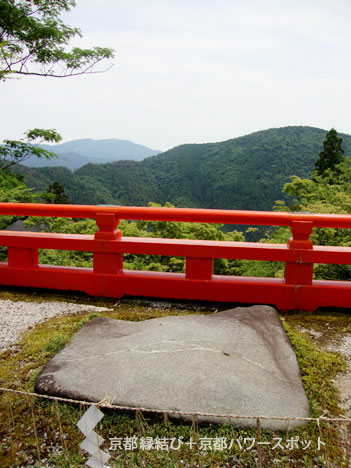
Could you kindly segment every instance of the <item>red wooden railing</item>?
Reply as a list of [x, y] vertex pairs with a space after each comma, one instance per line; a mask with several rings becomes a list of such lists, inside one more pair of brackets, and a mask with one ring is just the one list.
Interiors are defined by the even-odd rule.
[[[95, 206], [0, 203], [0, 215], [94, 218], [99, 228], [95, 235], [87, 235], [0, 231], [0, 246], [8, 246], [8, 262], [0, 262], [0, 284], [77, 291], [83, 291], [91, 295], [120, 298], [124, 295], [228, 302], [272, 304], [283, 310], [313, 310], [322, 306], [351, 307], [351, 282], [313, 280], [313, 263], [342, 264], [351, 264], [351, 247], [313, 246], [309, 238], [313, 227], [351, 228], [351, 215], [337, 215], [217, 210], [144, 207], [103, 207]], [[281, 226], [290, 226], [292, 235], [287, 245], [258, 243], [123, 237], [118, 228], [119, 219], [197, 222]], [[213, 275], [213, 258], [264, 260], [285, 262], [285, 278], [266, 278]], [[123, 270], [123, 255], [127, 253], [186, 257], [186, 270], [185, 274]], [[93, 252], [93, 268], [59, 267], [38, 264], [38, 249], [56, 249]]]

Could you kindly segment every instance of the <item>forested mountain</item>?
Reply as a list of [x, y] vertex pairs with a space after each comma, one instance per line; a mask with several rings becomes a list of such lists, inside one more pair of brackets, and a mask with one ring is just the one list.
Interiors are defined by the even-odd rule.
[[65, 143], [54, 145], [40, 145], [44, 148], [57, 154], [58, 158], [54, 158], [50, 160], [45, 159], [31, 158], [23, 164], [30, 167], [51, 167], [62, 166], [74, 170], [88, 163], [103, 163], [120, 160], [134, 160], [139, 161], [147, 157], [161, 153], [160, 151], [151, 149], [145, 146], [134, 143], [126, 140], [112, 139], [97, 140], [89, 139], [77, 139]]
[[[256, 132], [249, 135], [218, 143], [183, 145], [139, 162], [133, 161], [120, 161], [104, 164], [87, 164], [73, 173], [65, 168], [42, 168], [38, 169], [20, 168], [25, 177], [27, 184], [38, 189], [44, 189], [55, 180], [63, 184], [72, 203], [87, 204], [145, 205], [150, 201], [162, 204], [168, 201], [177, 206], [234, 209], [271, 210], [275, 200], [284, 198], [282, 191], [283, 184], [288, 181], [290, 176], [310, 177], [327, 131], [310, 127], [293, 126]], [[351, 136], [340, 134], [344, 142], [345, 156], [351, 156]]]

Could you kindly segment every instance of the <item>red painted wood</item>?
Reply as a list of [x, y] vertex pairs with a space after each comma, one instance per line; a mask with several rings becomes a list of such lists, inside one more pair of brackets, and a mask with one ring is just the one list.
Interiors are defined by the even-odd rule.
[[290, 226], [292, 221], [312, 221], [314, 227], [351, 228], [351, 215], [297, 213], [232, 210], [198, 209], [154, 207], [110, 207], [87, 205], [67, 205], [45, 204], [19, 203], [0, 203], [0, 214], [7, 215], [32, 216], [71, 217], [78, 218], [91, 218], [96, 219], [97, 214], [110, 213], [115, 214], [117, 219], [142, 220], [180, 221], [213, 223]]
[[95, 234], [95, 239], [110, 240], [115, 240], [121, 238], [121, 232], [117, 228], [119, 221], [116, 216], [112, 213], [96, 213], [96, 223], [99, 229]]
[[[0, 246], [8, 246], [8, 262], [0, 262], [0, 284], [82, 291], [92, 295], [120, 298], [124, 295], [246, 303], [262, 303], [274, 305], [281, 309], [312, 310], [324, 306], [351, 307], [351, 282], [333, 281], [316, 281], [312, 280], [314, 263], [351, 264], [351, 247], [313, 246], [310, 237], [313, 227], [351, 228], [351, 216], [291, 213], [251, 212], [243, 211], [129, 207], [113, 207], [0, 203], [0, 214], [92, 218], [96, 219], [98, 230], [94, 236], [86, 235], [0, 231]], [[293, 235], [286, 245], [258, 243], [122, 237], [118, 227], [119, 219], [134, 219], [290, 226]], [[213, 262], [215, 258], [262, 260], [286, 262], [284, 278], [250, 278], [213, 275]], [[123, 270], [123, 256], [127, 253], [186, 257], [186, 274]], [[92, 252], [94, 257], [94, 268], [73, 268], [38, 265], [38, 249], [51, 249], [72, 250]]]
[[39, 233], [8, 231], [0, 231], [0, 246], [22, 246], [24, 242], [27, 247], [32, 247], [48, 249], [70, 250], [96, 252], [123, 253], [158, 255], [221, 258], [251, 259], [277, 261], [296, 261], [300, 252], [290, 250], [286, 245], [278, 244], [239, 242], [210, 241], [198, 240], [168, 239], [121, 237], [118, 242], [112, 241], [96, 241], [92, 235]]
[[191, 280], [191, 279], [198, 280], [211, 280], [213, 272], [213, 260], [214, 259], [210, 258], [186, 257], [186, 279]]
[[117, 254], [95, 253], [93, 261], [94, 263], [94, 273], [108, 274], [112, 274], [119, 273], [123, 268], [123, 255]]
[[312, 233], [313, 223], [312, 221], [292, 221], [291, 226], [292, 237], [288, 241], [287, 245], [290, 250], [298, 251], [298, 259], [294, 262], [286, 262], [284, 276], [286, 284], [303, 285], [311, 285], [313, 276], [313, 263], [307, 263], [302, 261], [301, 253], [305, 250], [309, 251], [313, 249], [313, 245], [309, 237]]
[[10, 267], [28, 268], [37, 267], [38, 265], [38, 249], [25, 248], [21, 248], [9, 247], [8, 250], [8, 263]]

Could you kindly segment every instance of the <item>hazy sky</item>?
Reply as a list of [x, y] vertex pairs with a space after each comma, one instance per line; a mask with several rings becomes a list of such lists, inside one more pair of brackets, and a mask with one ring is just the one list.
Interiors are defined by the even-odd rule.
[[114, 66], [108, 73], [62, 79], [25, 77], [0, 82], [0, 101], [1, 115], [0, 138], [19, 138], [29, 128], [55, 128], [61, 133], [65, 141], [78, 138], [123, 138], [163, 151], [179, 144], [221, 141], [264, 129], [292, 125], [306, 125], [329, 129], [334, 126], [340, 132], [351, 133], [351, 0], [77, 0], [77, 6], [64, 16], [65, 22], [82, 30], [83, 38], [73, 44], [88, 48], [95, 45], [116, 48]]

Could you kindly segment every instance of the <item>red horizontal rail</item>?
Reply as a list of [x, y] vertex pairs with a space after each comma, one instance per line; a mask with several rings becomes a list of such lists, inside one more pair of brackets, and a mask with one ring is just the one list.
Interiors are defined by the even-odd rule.
[[[8, 262], [0, 263], [0, 284], [84, 291], [89, 294], [116, 297], [127, 295], [169, 298], [273, 304], [282, 309], [297, 309], [312, 310], [322, 306], [351, 307], [351, 283], [339, 281], [313, 281], [313, 263], [351, 264], [351, 247], [313, 246], [309, 238], [313, 227], [351, 228], [351, 216], [298, 213], [259, 212], [149, 207], [121, 207], [0, 203], [0, 214], [20, 216], [47, 216], [85, 218], [94, 218], [99, 230], [93, 235], [62, 234], [0, 231], [0, 245], [8, 247]], [[290, 226], [292, 236], [286, 245], [259, 243], [122, 237], [117, 225], [120, 219], [199, 222]], [[213, 275], [213, 261], [217, 258], [262, 260], [286, 262], [284, 278], [254, 278]], [[129, 271], [123, 269], [123, 254], [177, 256], [186, 258], [186, 273], [161, 273], [145, 271]], [[91, 269], [38, 265], [38, 249], [56, 249], [92, 252], [94, 265]]]
[[50, 249], [108, 253], [155, 255], [187, 257], [222, 258], [233, 259], [233, 258], [278, 261], [297, 261], [299, 253], [282, 244], [249, 243], [243, 242], [229, 242], [198, 240], [168, 239], [123, 237], [118, 241], [104, 241], [94, 240], [94, 236], [90, 235], [39, 233], [0, 231], [0, 246]]
[[93, 235], [67, 234], [32, 232], [0, 231], [0, 246], [26, 248], [49, 249], [107, 253], [111, 253], [189, 257], [239, 259], [246, 259], [262, 261], [271, 261], [309, 263], [340, 264], [351, 264], [351, 247], [314, 246], [313, 250], [305, 250], [291, 249], [285, 244], [197, 240], [177, 239], [167, 239], [128, 237], [123, 237], [118, 241], [103, 241], [95, 240]]
[[114, 214], [118, 219], [135, 220], [170, 221], [214, 223], [256, 225], [290, 226], [293, 221], [307, 221], [312, 222], [314, 227], [351, 228], [351, 215], [301, 213], [275, 212], [231, 210], [177, 208], [153, 207], [104, 206], [86, 205], [64, 205], [21, 203], [0, 203], [0, 215], [29, 216], [88, 218], [96, 219], [98, 214]]

